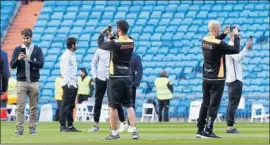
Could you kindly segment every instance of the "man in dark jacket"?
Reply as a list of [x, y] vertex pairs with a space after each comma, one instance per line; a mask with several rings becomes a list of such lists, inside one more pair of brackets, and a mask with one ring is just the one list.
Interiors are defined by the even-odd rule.
[[13, 52], [12, 58], [10, 64], [11, 68], [13, 69], [17, 68], [17, 75], [16, 73], [17, 81], [17, 103], [16, 112], [17, 124], [16, 126], [17, 130], [15, 134], [19, 136], [23, 135], [24, 129], [24, 111], [26, 104], [25, 105], [26, 96], [29, 96], [29, 106], [30, 110], [29, 123], [29, 135], [37, 135], [36, 131], [37, 121], [37, 109], [40, 85], [39, 81], [40, 75], [39, 71], [42, 67], [43, 69], [44, 61], [42, 49], [35, 45], [31, 43], [32, 41], [32, 29], [24, 29], [21, 33], [22, 38], [24, 44], [15, 48]]
[[[132, 95], [133, 107], [135, 111], [136, 90], [136, 88], [139, 87], [142, 78], [143, 70], [140, 56], [135, 53], [133, 53], [131, 60], [131, 68], [132, 82]], [[128, 126], [125, 121], [125, 119], [124, 112], [122, 107], [118, 107], [120, 108], [117, 108], [119, 119], [121, 123], [118, 131], [121, 132], [125, 131], [126, 130]]]
[[[0, 68], [0, 75], [1, 73], [0, 83], [1, 101], [1, 107], [5, 107], [7, 102], [7, 99], [8, 98], [4, 97], [6, 94], [5, 92], [7, 92], [8, 86], [8, 82], [10, 74], [9, 72], [8, 59], [7, 53], [3, 50], [1, 48]], [[3, 94], [3, 97], [2, 96]]]
[[204, 60], [203, 69], [203, 82], [202, 86], [203, 92], [203, 101], [201, 106], [197, 125], [198, 129], [196, 137], [199, 138], [221, 138], [213, 133], [213, 124], [216, 118], [218, 110], [221, 100], [223, 93], [225, 83], [226, 73], [225, 54], [235, 54], [239, 53], [240, 44], [240, 40], [238, 28], [234, 28], [233, 31], [234, 36], [233, 40], [234, 42], [234, 46], [229, 45], [221, 40], [226, 37], [226, 33], [221, 35], [220, 34], [221, 27], [219, 21], [211, 20], [208, 25], [209, 35], [203, 38], [201, 48], [202, 46]]

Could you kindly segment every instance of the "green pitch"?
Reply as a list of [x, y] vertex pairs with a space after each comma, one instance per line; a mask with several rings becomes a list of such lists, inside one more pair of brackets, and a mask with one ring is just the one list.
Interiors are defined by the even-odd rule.
[[15, 122], [1, 122], [1, 143], [51, 143], [66, 144], [70, 143], [85, 144], [149, 144], [188, 144], [192, 143], [197, 144], [219, 144], [217, 143], [226, 144], [269, 144], [269, 123], [261, 124], [260, 123], [254, 124], [237, 124], [236, 126], [240, 133], [238, 134], [225, 134], [226, 124], [222, 124], [216, 123], [214, 132], [218, 135], [222, 137], [222, 139], [195, 139], [196, 128], [196, 124], [186, 123], [138, 123], [137, 126], [140, 136], [140, 140], [135, 141], [131, 139], [130, 134], [126, 132], [120, 133], [121, 139], [116, 141], [104, 141], [103, 137], [109, 134], [109, 124], [100, 124], [101, 131], [96, 133], [92, 133], [87, 132], [92, 125], [92, 123], [76, 123], [75, 126], [79, 129], [83, 131], [79, 133], [63, 133], [59, 132], [59, 125], [57, 122], [49, 123], [39, 123], [37, 130], [40, 136], [30, 136], [28, 133], [28, 124], [25, 124], [26, 128], [23, 136], [18, 136], [20, 137], [14, 135], [15, 129]]

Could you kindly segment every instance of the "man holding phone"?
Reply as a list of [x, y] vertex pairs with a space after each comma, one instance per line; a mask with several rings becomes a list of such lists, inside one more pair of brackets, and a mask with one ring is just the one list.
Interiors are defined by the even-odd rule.
[[[221, 138], [213, 133], [213, 125], [217, 115], [218, 109], [219, 108], [225, 84], [226, 75], [225, 71], [226, 67], [225, 61], [226, 63], [225, 56], [227, 54], [235, 54], [239, 53], [240, 44], [240, 40], [238, 28], [233, 28], [233, 33], [234, 37], [233, 38], [234, 46], [229, 45], [220, 39], [224, 39], [225, 37], [221, 38], [220, 31], [221, 33], [221, 26], [219, 21], [215, 20], [212, 20], [208, 23], [209, 35], [204, 37], [202, 41], [202, 45], [201, 45], [203, 53], [204, 60], [203, 69], [203, 82], [202, 86], [203, 94], [203, 101], [201, 106], [197, 125], [198, 129], [196, 137], [199, 138]], [[225, 36], [227, 35], [222, 35]]]
[[[252, 43], [252, 37], [251, 35], [245, 46], [243, 50], [239, 53], [238, 54], [226, 55], [226, 72], [227, 76], [226, 80], [226, 84], [228, 88], [228, 92], [229, 100], [228, 105], [226, 118], [227, 122], [227, 133], [238, 133], [237, 129], [233, 127], [235, 123], [235, 114], [241, 98], [242, 93], [243, 81], [243, 77], [241, 61], [246, 56], [247, 52], [251, 49]], [[234, 45], [234, 36], [231, 32], [230, 35], [230, 40], [229, 45]]]
[[42, 67], [43, 69], [44, 61], [42, 49], [32, 43], [32, 29], [25, 29], [21, 31], [21, 35], [23, 40], [23, 44], [15, 48], [13, 52], [12, 57], [10, 64], [11, 68], [13, 69], [17, 68], [17, 75], [16, 73], [17, 81], [17, 86], [16, 84], [17, 92], [17, 99], [16, 116], [17, 120], [15, 136], [16, 135], [20, 136], [23, 135], [24, 129], [24, 112], [26, 104], [26, 96], [29, 96], [29, 106], [30, 110], [29, 123], [29, 135], [39, 135], [36, 133], [37, 121], [37, 109], [40, 85], [39, 81], [40, 75], [39, 71]]

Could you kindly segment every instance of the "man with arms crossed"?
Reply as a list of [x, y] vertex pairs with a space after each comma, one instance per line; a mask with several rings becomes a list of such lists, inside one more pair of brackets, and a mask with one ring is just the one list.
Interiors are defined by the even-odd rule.
[[106, 50], [111, 50], [110, 60], [109, 73], [109, 79], [108, 83], [109, 91], [110, 118], [111, 134], [104, 139], [107, 140], [113, 140], [120, 139], [117, 129], [117, 108], [121, 106], [121, 105], [127, 108], [128, 116], [130, 124], [132, 128], [132, 138], [135, 139], [139, 139], [139, 138], [135, 124], [135, 112], [133, 107], [132, 98], [132, 86], [131, 73], [130, 62], [132, 55], [134, 47], [134, 41], [127, 36], [127, 34], [129, 27], [128, 23], [124, 20], [118, 20], [117, 23], [117, 33], [120, 39], [104, 42], [104, 35], [107, 31], [107, 29], [103, 30], [100, 35], [98, 39], [98, 44], [99, 48]]

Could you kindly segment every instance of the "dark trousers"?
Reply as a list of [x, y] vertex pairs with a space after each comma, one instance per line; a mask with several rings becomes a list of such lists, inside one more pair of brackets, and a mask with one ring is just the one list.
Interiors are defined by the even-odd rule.
[[95, 84], [95, 98], [94, 113], [94, 121], [98, 123], [100, 118], [101, 109], [102, 105], [102, 103], [107, 87], [107, 80], [105, 81], [101, 80], [97, 78], [96, 77]]
[[203, 101], [201, 106], [198, 120], [198, 124], [197, 124], [199, 131], [203, 131], [204, 127], [206, 132], [210, 132], [210, 134], [213, 130], [213, 124], [216, 118], [220, 104], [223, 93], [224, 88], [225, 84], [225, 81], [221, 80], [220, 81], [216, 81], [210, 80], [212, 81], [207, 80], [203, 80], [202, 88], [203, 90]]
[[229, 83], [227, 83], [228, 89], [229, 102], [228, 103], [227, 114], [226, 118], [227, 122], [227, 126], [233, 126], [235, 122], [235, 114], [241, 98], [242, 92], [242, 87], [243, 85], [241, 81], [237, 80], [236, 81]]
[[56, 100], [57, 102], [57, 107], [55, 115], [55, 121], [59, 121], [60, 116], [60, 112], [62, 104], [62, 100]]
[[[158, 100], [159, 102], [158, 101], [159, 105], [159, 122], [169, 122], [169, 110], [170, 100]], [[164, 119], [163, 117], [164, 114]], [[164, 113], [163, 111], [164, 109]]]
[[84, 101], [88, 101], [88, 97], [89, 98], [91, 97], [88, 95], [79, 95], [78, 98], [78, 104], [80, 104]]
[[[117, 109], [119, 118], [120, 121], [123, 122], [125, 121], [125, 118], [123, 109], [120, 105]], [[136, 85], [132, 86], [132, 97], [133, 107], [135, 111], [135, 107], [136, 95], [136, 86], [134, 86]]]
[[61, 126], [66, 126], [66, 122], [67, 124], [67, 126], [73, 126], [73, 110], [75, 107], [75, 101], [77, 93], [77, 88], [76, 88], [72, 86], [69, 87], [66, 85], [62, 87], [63, 89], [63, 96], [62, 105], [60, 111], [60, 117], [59, 121]]

